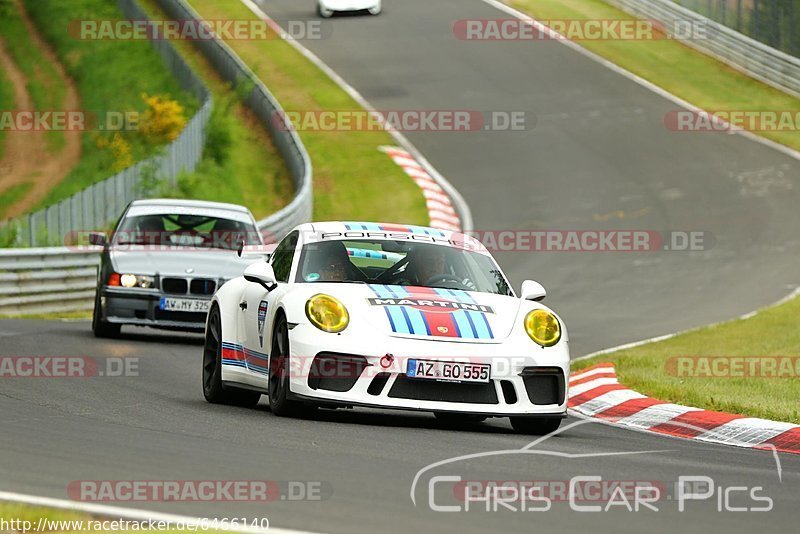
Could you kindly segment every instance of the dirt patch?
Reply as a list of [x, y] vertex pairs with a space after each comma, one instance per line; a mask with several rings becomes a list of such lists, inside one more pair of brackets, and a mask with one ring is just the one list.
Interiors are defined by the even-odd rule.
[[[10, 131], [6, 134], [4, 154], [0, 162], [0, 195], [10, 188], [20, 184], [32, 181], [31, 177], [35, 176], [34, 185], [26, 195], [6, 210], [4, 217], [13, 217], [29, 211], [37, 203], [77, 165], [81, 156], [80, 131], [68, 131], [64, 133], [66, 139], [63, 148], [55, 154], [49, 151], [44, 131], [32, 131], [28, 132]], [[80, 101], [75, 84], [66, 74], [56, 56], [40, 35], [18, 0], [13, 3], [19, 11], [33, 41], [47, 60], [52, 63], [66, 88], [65, 98], [60, 107], [64, 110], [80, 110]], [[1, 37], [0, 40], [0, 66], [13, 87], [16, 110], [34, 110], [33, 102], [26, 88], [27, 79], [11, 58]]]

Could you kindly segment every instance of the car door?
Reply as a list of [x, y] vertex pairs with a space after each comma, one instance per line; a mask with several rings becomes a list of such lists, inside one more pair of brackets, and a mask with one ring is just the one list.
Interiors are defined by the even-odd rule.
[[290, 277], [297, 247], [299, 234], [297, 231], [291, 233], [279, 243], [269, 260], [275, 272], [278, 287], [268, 292], [264, 287], [256, 283], [249, 283], [243, 293], [239, 311], [245, 316], [242, 342], [245, 354], [245, 360], [248, 370], [266, 378], [268, 370], [268, 355], [271, 349], [271, 342], [272, 324], [276, 310], [276, 304], [290, 287]]

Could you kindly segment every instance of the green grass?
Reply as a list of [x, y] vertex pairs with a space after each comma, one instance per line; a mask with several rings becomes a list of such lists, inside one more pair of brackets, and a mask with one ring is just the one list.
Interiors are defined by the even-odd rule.
[[[102, 526], [102, 521], [113, 521], [113, 518], [94, 517], [86, 513], [13, 503], [0, 502], [0, 517], [8, 522], [15, 521], [13, 526], [17, 526], [16, 532], [23, 531], [23, 527], [27, 527], [29, 532], [33, 532], [37, 527], [40, 519], [65, 522], [82, 522], [80, 523], [62, 523], [61, 525], [43, 524], [43, 527], [50, 526], [47, 532], [69, 534], [81, 532], [108, 532], [103, 530], [94, 528], [96, 526]], [[115, 533], [124, 534], [130, 532], [141, 532], [140, 528], [130, 530], [114, 530]], [[179, 532], [187, 532], [187, 530], [177, 530], [173, 529], [158, 531], [167, 534], [173, 534]], [[208, 532], [218, 532], [217, 530], [209, 529]], [[27, 520], [28, 524], [19, 524]]]
[[2, 192], [0, 196], [0, 219], [2, 219], [8, 209], [21, 199], [25, 197], [35, 184], [32, 182], [24, 182], [10, 187]]
[[[66, 87], [55, 67], [35, 44], [17, 8], [11, 0], [0, 0], [0, 32], [6, 47], [14, 62], [26, 78], [27, 82], [26, 86], [35, 110], [57, 110], [65, 108], [63, 104], [66, 94]], [[60, 151], [65, 145], [65, 136], [63, 132], [55, 131], [49, 131], [46, 135], [49, 150], [56, 152]]]
[[[187, 120], [200, 108], [196, 99], [181, 90], [178, 84], [163, 64], [161, 58], [148, 41], [81, 40], [74, 38], [67, 29], [74, 21], [82, 19], [125, 19], [116, 3], [103, 0], [23, 0], [28, 12], [47, 41], [51, 44], [70, 77], [75, 81], [81, 100], [82, 109], [101, 117], [110, 111], [143, 111], [145, 107], [141, 94], [166, 95], [184, 105]], [[114, 174], [112, 170], [114, 159], [109, 150], [98, 147], [98, 139], [101, 135], [107, 138], [109, 134], [89, 131], [82, 134], [82, 158], [78, 165], [44, 198], [39, 207], [54, 203]], [[131, 143], [134, 160], [138, 161], [152, 155], [157, 148], [147, 144], [134, 132], [123, 133], [125, 139]]]
[[800, 329], [797, 324], [800, 313], [800, 297], [783, 304], [763, 310], [754, 316], [692, 331], [667, 340], [580, 361], [572, 364], [575, 371], [600, 363], [610, 362], [615, 364], [621, 383], [643, 394], [669, 402], [725, 412], [800, 424], [800, 380], [797, 376], [780, 378], [731, 378], [679, 377], [669, 359], [678, 357], [751, 356], [773, 356], [800, 357]]
[[[800, 100], [749, 77], [710, 57], [694, 50], [674, 40], [662, 39], [646, 41], [607, 40], [603, 41], [579, 41], [578, 44], [619, 65], [629, 71], [659, 86], [702, 109], [712, 111], [733, 110], [784, 111], [800, 111]], [[508, 4], [527, 13], [540, 20], [629, 19], [633, 17], [599, 0], [505, 0]], [[800, 135], [796, 132], [785, 131], [781, 132], [755, 132], [769, 139], [800, 150]]]
[[[172, 43], [194, 71], [202, 78], [213, 94], [215, 106], [209, 128], [204, 157], [195, 173], [180, 176], [178, 187], [165, 189], [162, 196], [183, 197], [219, 201], [247, 205], [258, 219], [275, 212], [290, 202], [294, 194], [293, 182], [286, 166], [274, 147], [268, 133], [260, 124], [256, 118], [244, 105], [235, 91], [231, 90], [230, 85], [222, 80], [198, 49], [190, 41], [180, 40]], [[153, 0], [138, 0], [151, 18], [163, 20], [168, 17]]]
[[[15, 105], [13, 89], [10, 82], [7, 78], [2, 70], [0, 70], [0, 111], [13, 109]], [[4, 143], [6, 135], [6, 131], [0, 128], [0, 161], [3, 157]]]
[[81, 310], [79, 311], [66, 311], [62, 312], [40, 313], [15, 314], [7, 315], [2, 315], [2, 319], [25, 319], [48, 320], [92, 320], [92, 310]]
[[[423, 195], [414, 182], [385, 154], [378, 151], [378, 146], [395, 144], [386, 132], [316, 132], [304, 131], [299, 134], [311, 156], [314, 169], [314, 219], [319, 220], [372, 220], [426, 225], [429, 221]], [[357, 110], [361, 107], [315, 66], [287, 43], [278, 39], [264, 40], [235, 40], [228, 43], [270, 89], [287, 111]], [[190, 0], [191, 5], [207, 19], [256, 19], [255, 15], [237, 0]]]

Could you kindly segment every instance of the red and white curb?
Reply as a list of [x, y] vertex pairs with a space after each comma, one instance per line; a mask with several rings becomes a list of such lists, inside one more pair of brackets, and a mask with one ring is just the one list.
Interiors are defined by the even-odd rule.
[[734, 446], [800, 454], [800, 426], [792, 424], [711, 411], [669, 403], [648, 397], [630, 389], [619, 383], [613, 364], [600, 364], [571, 375], [569, 381], [569, 407], [572, 412], [581, 416], [595, 418], [616, 425], [683, 438]]
[[460, 232], [462, 228], [460, 219], [449, 196], [439, 184], [431, 175], [416, 159], [413, 155], [406, 150], [398, 147], [383, 146], [379, 149], [388, 154], [393, 160], [398, 165], [413, 179], [422, 190], [425, 197], [429, 214], [431, 227], [446, 230]]

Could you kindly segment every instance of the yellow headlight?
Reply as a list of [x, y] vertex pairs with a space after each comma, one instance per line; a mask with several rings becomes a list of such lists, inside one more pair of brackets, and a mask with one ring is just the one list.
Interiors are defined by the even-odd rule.
[[561, 339], [561, 328], [557, 318], [547, 310], [533, 310], [525, 317], [525, 329], [531, 339], [542, 347], [549, 347], [555, 345]]
[[349, 325], [349, 315], [344, 305], [334, 297], [323, 294], [318, 294], [309, 299], [306, 304], [306, 314], [310, 321], [318, 328], [326, 332], [335, 333], [343, 331]]
[[131, 288], [137, 285], [138, 281], [136, 276], [131, 274], [122, 274], [120, 278], [120, 282], [122, 286], [127, 288]]

